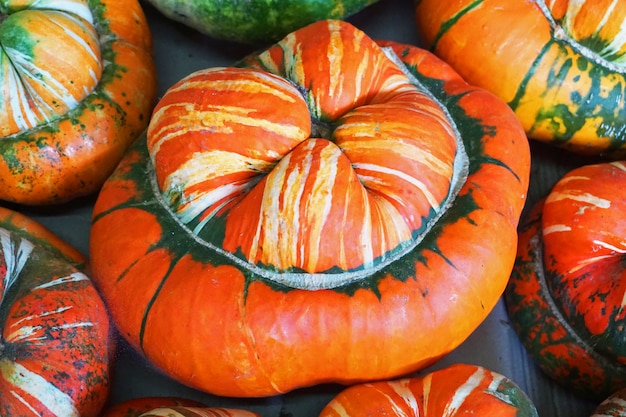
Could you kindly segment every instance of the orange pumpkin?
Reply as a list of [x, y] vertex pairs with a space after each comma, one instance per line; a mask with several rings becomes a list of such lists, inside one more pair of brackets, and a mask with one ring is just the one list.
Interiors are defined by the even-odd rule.
[[185, 398], [171, 397], [141, 397], [123, 401], [109, 408], [99, 417], [261, 417], [256, 413], [241, 409], [217, 407], [209, 407], [197, 401]]
[[505, 296], [507, 308], [514, 328], [530, 355], [544, 372], [559, 383], [580, 396], [600, 400], [617, 390], [626, 387], [626, 348], [623, 331], [626, 321], [623, 305], [626, 294], [626, 274], [623, 261], [626, 250], [626, 224], [622, 218], [626, 208], [626, 161], [617, 161], [610, 163], [599, 163], [579, 167], [568, 172], [556, 183], [547, 196], [535, 205], [521, 224], [518, 255]]
[[531, 138], [583, 154], [609, 154], [617, 156], [626, 154], [626, 41], [624, 21], [626, 17], [626, 1], [579, 1], [557, 0], [547, 2], [537, 1], [481, 0], [421, 0], [416, 2], [416, 23], [427, 48], [454, 67], [468, 82], [494, 92], [513, 109]]
[[114, 348], [110, 334], [110, 322], [104, 303], [85, 272], [85, 260], [82, 255], [38, 223], [16, 212], [0, 208], [0, 330], [0, 416], [22, 416], [33, 415], [57, 417], [80, 416], [97, 417], [107, 399], [110, 383], [110, 365]]
[[144, 14], [137, 0], [103, 0], [31, 1], [7, 0], [0, 7], [0, 146], [0, 200], [31, 205], [58, 203], [96, 192], [115, 167], [128, 147], [146, 127], [156, 96], [156, 73], [153, 62], [151, 36]]
[[522, 389], [507, 377], [479, 366], [464, 364], [457, 364], [420, 376], [390, 381], [381, 381], [351, 386], [338, 394], [322, 410], [318, 417], [407, 416], [433, 417], [478, 416], [501, 417], [537, 417], [538, 413], [534, 405]]
[[156, 106], [146, 137], [137, 142], [102, 188], [94, 208], [90, 240], [90, 258], [95, 278], [121, 334], [154, 365], [184, 384], [223, 396], [266, 396], [329, 381], [346, 383], [397, 376], [425, 367], [457, 347], [484, 320], [501, 296], [512, 268], [517, 242], [516, 226], [525, 201], [529, 174], [529, 147], [523, 129], [510, 109], [492, 94], [467, 84], [445, 63], [420, 48], [392, 43], [383, 48], [349, 23], [331, 20], [309, 25], [235, 67], [205, 69], [189, 75], [171, 87]]

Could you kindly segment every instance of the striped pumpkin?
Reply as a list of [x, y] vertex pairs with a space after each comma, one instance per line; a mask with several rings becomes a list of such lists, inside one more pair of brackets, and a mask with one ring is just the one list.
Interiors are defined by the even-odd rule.
[[210, 407], [206, 408], [190, 407], [165, 407], [153, 409], [141, 414], [139, 417], [260, 417], [260, 415], [256, 413], [244, 410]]
[[152, 58], [151, 35], [138, 0], [52, 0], [30, 1], [7, 0], [0, 4], [0, 177], [0, 200], [32, 205], [58, 203], [96, 192], [117, 164], [128, 147], [145, 128], [156, 97], [156, 76]]
[[143, 413], [157, 408], [172, 407], [204, 407], [203, 403], [186, 398], [179, 397], [157, 396], [149, 396], [147, 397], [138, 397], [125, 400], [110, 406], [104, 410], [100, 417], [137, 417]]
[[514, 327], [523, 343], [540, 368], [557, 381], [582, 396], [598, 400], [602, 399], [621, 387], [626, 387], [626, 346], [623, 329], [626, 322], [622, 304], [626, 295], [626, 284], [623, 258], [626, 251], [626, 227], [622, 216], [626, 208], [626, 163], [621, 161], [583, 166], [568, 173], [556, 184], [547, 197], [536, 205], [521, 225], [518, 256], [506, 294], [507, 307]]
[[16, 212], [0, 208], [0, 311], [2, 334], [0, 338], [0, 415], [7, 417], [34, 415], [56, 417], [97, 417], [105, 402], [109, 391], [109, 367], [113, 351], [110, 335], [108, 314], [102, 300], [85, 272], [85, 261], [81, 254], [52, 234], [40, 224]]
[[185, 398], [171, 397], [140, 397], [123, 401], [108, 408], [100, 417], [155, 417], [159, 416], [166, 417], [260, 417], [258, 414], [244, 410], [228, 408], [208, 407], [197, 401]]
[[371, 383], [354, 385], [341, 392], [328, 403], [318, 417], [407, 416], [433, 417], [478, 416], [501, 417], [537, 417], [538, 413], [534, 405], [522, 389], [507, 377], [479, 366], [464, 364], [457, 364], [420, 376], [389, 381], [380, 381]]
[[583, 154], [609, 154], [615, 157], [626, 154], [626, 27], [623, 23], [626, 17], [626, 0], [596, 1], [570, 1], [564, 0], [534, 1], [482, 0], [421, 0], [416, 2], [416, 21], [423, 39], [428, 48], [451, 65], [469, 82], [493, 92], [509, 104], [519, 118], [531, 138]]
[[[167, 90], [155, 109], [146, 137], [138, 141], [103, 187], [94, 208], [89, 253], [94, 274], [122, 335], [155, 365], [174, 378], [193, 387], [226, 396], [267, 396], [326, 381], [346, 383], [400, 375], [431, 363], [459, 345], [481, 323], [501, 296], [512, 268], [517, 240], [516, 229], [529, 182], [529, 144], [517, 119], [507, 106], [488, 92], [469, 86], [448, 66], [428, 52], [405, 44], [381, 47], [349, 23], [325, 20], [298, 30], [267, 50], [243, 60], [237, 67], [203, 69], [184, 78]], [[428, 339], [415, 338], [416, 323]]]

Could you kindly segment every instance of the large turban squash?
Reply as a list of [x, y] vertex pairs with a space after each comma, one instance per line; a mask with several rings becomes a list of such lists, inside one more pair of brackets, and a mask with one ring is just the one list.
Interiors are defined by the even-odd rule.
[[146, 127], [156, 98], [156, 73], [153, 62], [151, 33], [138, 0], [6, 0], [0, 3], [0, 200], [32, 205], [60, 203], [98, 191], [130, 145]]
[[170, 87], [156, 107], [145, 140], [138, 141], [100, 191], [93, 214], [90, 249], [93, 272], [122, 335], [158, 367], [185, 384], [224, 396], [265, 396], [327, 381], [347, 383], [403, 374], [426, 366], [458, 346], [481, 323], [502, 294], [513, 264], [517, 239], [516, 228], [528, 185], [529, 151], [525, 133], [508, 107], [489, 93], [468, 85], [443, 62], [419, 48], [396, 44], [383, 48], [347, 22], [329, 20], [303, 27], [261, 53], [245, 58], [237, 67], [201, 69]]

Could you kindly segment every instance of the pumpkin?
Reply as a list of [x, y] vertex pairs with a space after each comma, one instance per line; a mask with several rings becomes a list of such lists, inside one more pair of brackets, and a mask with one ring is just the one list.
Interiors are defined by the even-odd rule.
[[0, 7], [0, 200], [27, 205], [57, 204], [96, 192], [115, 167], [128, 147], [146, 127], [156, 99], [156, 75], [152, 57], [151, 35], [143, 12], [137, 0], [104, 0], [32, 1], [6, 0]]
[[85, 260], [81, 254], [34, 220], [11, 210], [0, 208], [0, 313], [2, 334], [0, 342], [0, 415], [8, 417], [32, 415], [69, 417], [97, 417], [107, 398], [110, 380], [109, 372], [113, 349], [108, 313], [103, 302], [85, 271]]
[[620, 390], [610, 395], [599, 404], [593, 411], [591, 417], [605, 417], [609, 416], [620, 417], [626, 416], [626, 389], [620, 389]]
[[433, 52], [452, 66], [470, 83], [487, 89], [509, 104], [521, 121], [528, 135], [533, 139], [585, 155], [608, 155], [616, 157], [626, 154], [626, 93], [626, 40], [623, 23], [626, 16], [626, 1], [588, 1], [420, 0], [416, 2], [415, 14], [418, 30], [426, 48]]
[[168, 18], [181, 23], [193, 29], [217, 39], [244, 44], [265, 44], [279, 40], [290, 32], [319, 20], [326, 19], [344, 19], [355, 14], [379, 0], [275, 0], [270, 2], [263, 0], [234, 1], [230, 0], [148, 0], [158, 11]]
[[240, 409], [217, 407], [209, 407], [197, 401], [185, 398], [171, 397], [140, 397], [123, 401], [108, 408], [100, 417], [210, 417], [261, 417], [256, 413]]
[[536, 204], [521, 224], [518, 255], [505, 296], [507, 308], [515, 330], [532, 358], [545, 373], [580, 396], [596, 400], [602, 399], [621, 387], [626, 387], [626, 357], [623, 328], [625, 319], [622, 307], [626, 288], [624, 277], [623, 256], [626, 245], [626, 230], [622, 215], [626, 209], [626, 163], [622, 161], [586, 165], [569, 171], [556, 183], [547, 196]]
[[354, 385], [345, 389], [332, 399], [322, 410], [318, 417], [379, 416], [418, 416], [429, 417], [474, 415], [496, 417], [537, 417], [538, 413], [533, 403], [519, 386], [507, 377], [480, 366], [461, 363], [449, 366], [423, 375], [388, 381], [381, 381]]
[[148, 411], [140, 415], [139, 417], [260, 417], [260, 415], [256, 413], [244, 410], [236, 409], [217, 408], [215, 407], [206, 408], [188, 407], [162, 407], [164, 408], [159, 408]]
[[151, 363], [174, 379], [197, 389], [223, 396], [248, 397], [267, 396], [325, 382], [349, 383], [397, 376], [426, 367], [460, 345], [486, 317], [502, 295], [514, 262], [519, 217], [525, 201], [529, 174], [529, 143], [519, 122], [510, 109], [492, 94], [467, 84], [450, 67], [422, 48], [390, 42], [383, 48], [360, 30], [345, 21], [324, 20], [295, 31], [263, 52], [244, 58], [237, 66], [209, 68], [192, 73], [169, 88], [155, 108], [146, 136], [136, 143], [101, 189], [94, 207], [90, 237], [90, 257], [94, 278], [123, 337]]

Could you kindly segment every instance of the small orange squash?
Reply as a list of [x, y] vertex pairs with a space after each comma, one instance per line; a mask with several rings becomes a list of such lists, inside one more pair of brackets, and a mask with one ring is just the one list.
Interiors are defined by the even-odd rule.
[[555, 184], [546, 197], [535, 204], [521, 223], [518, 255], [505, 295], [507, 308], [514, 328], [530, 355], [546, 374], [579, 396], [600, 400], [626, 385], [626, 336], [623, 330], [626, 323], [624, 304], [626, 297], [626, 270], [623, 265], [626, 251], [626, 224], [623, 217], [626, 210], [626, 161], [584, 165], [568, 172]]
[[494, 417], [537, 417], [538, 413], [534, 405], [522, 389], [507, 377], [479, 366], [464, 364], [456, 364], [446, 368], [434, 371], [425, 375], [389, 381], [383, 381], [354, 385], [341, 392], [324, 407], [318, 417], [406, 416], [435, 417], [485, 416]]
[[115, 167], [128, 147], [146, 127], [156, 96], [156, 71], [153, 63], [151, 34], [138, 0], [103, 0], [29, 1], [7, 0], [0, 7], [0, 200], [29, 205], [37, 205], [58, 203], [96, 192]]
[[16, 212], [0, 208], [0, 342], [0, 415], [10, 417], [33, 415], [56, 417], [97, 417], [107, 400], [110, 384], [110, 368], [114, 347], [108, 313], [102, 300], [85, 271], [85, 259], [81, 254], [38, 223]]
[[529, 174], [529, 145], [521, 126], [509, 108], [492, 94], [471, 86], [434, 55], [413, 46], [390, 43], [384, 48], [349, 23], [334, 20], [318, 22], [292, 33], [278, 43], [232, 67], [197, 70], [171, 87], [156, 106], [146, 137], [136, 143], [104, 185], [94, 208], [90, 241], [91, 267], [121, 334], [152, 363], [179, 382], [223, 396], [268, 396], [324, 382], [351, 383], [406, 374], [432, 363], [463, 342], [491, 311], [503, 292], [513, 264], [517, 240], [517, 223], [525, 201]]
[[108, 408], [100, 417], [261, 417], [256, 413], [241, 409], [217, 407], [209, 407], [191, 399], [175, 397], [141, 397], [124, 401]]
[[582, 154], [609, 154], [616, 156], [626, 155], [626, 25], [626, 1], [573, 1], [565, 0], [543, 1], [517, 0], [420, 0], [415, 2], [416, 23], [426, 47], [451, 65], [469, 82], [492, 92], [509, 104], [521, 121], [529, 137]]

